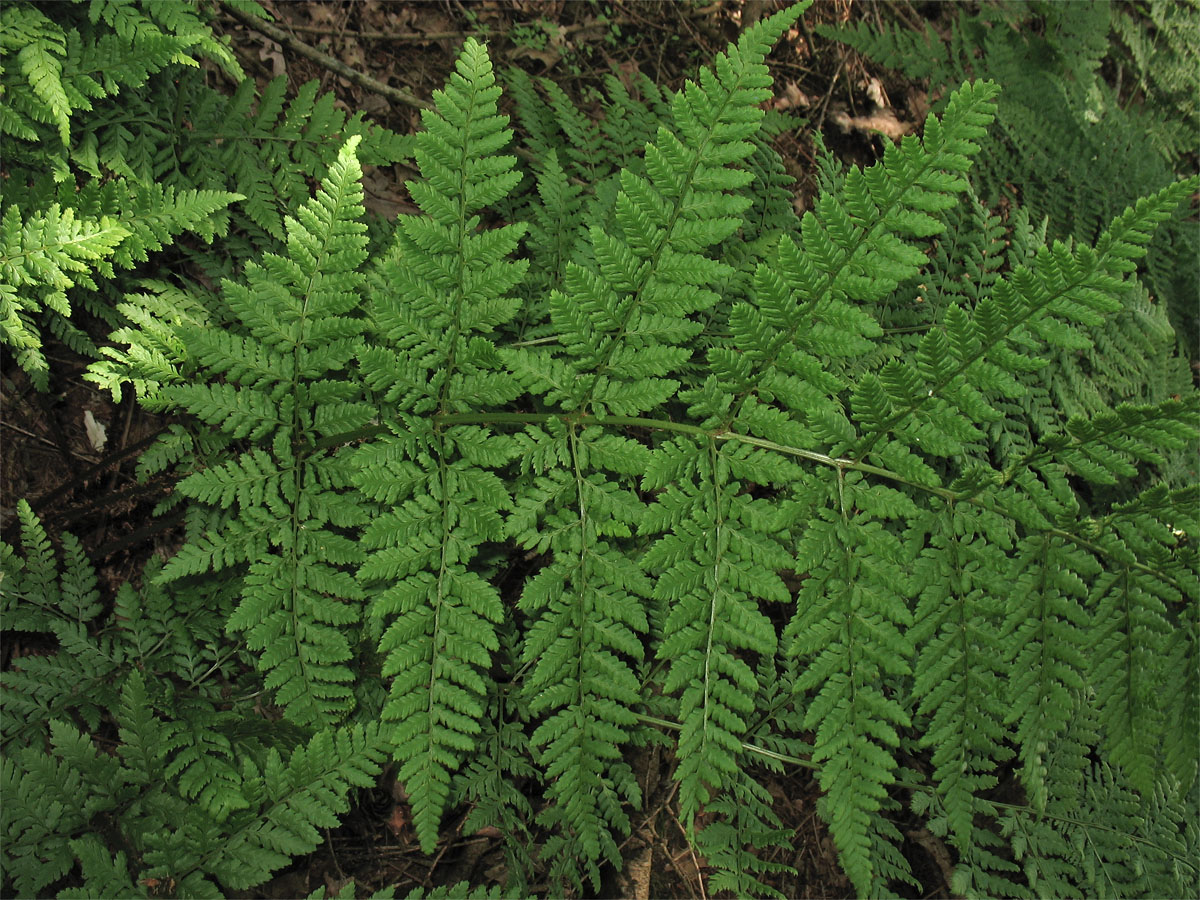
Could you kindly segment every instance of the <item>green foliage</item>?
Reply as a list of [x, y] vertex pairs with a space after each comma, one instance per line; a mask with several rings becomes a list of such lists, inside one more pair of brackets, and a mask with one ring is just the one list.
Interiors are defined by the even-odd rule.
[[[1119, 7], [1104, 0], [1058, 3], [1017, 0], [954, 10], [948, 38], [941, 37], [927, 23], [924, 35], [895, 25], [878, 32], [862, 21], [853, 27], [818, 26], [820, 32], [846, 42], [878, 62], [928, 82], [931, 96], [945, 95], [966, 78], [993, 78], [1002, 88], [998, 119], [1001, 138], [986, 148], [974, 175], [982, 197], [990, 203], [1013, 193], [1034, 219], [1049, 218], [1051, 235], [1091, 241], [1122, 208], [1183, 171], [1195, 171], [1195, 135], [1200, 116], [1195, 72], [1200, 46], [1195, 4], [1188, 0]], [[1200, 244], [1200, 228], [1193, 222], [1171, 222], [1150, 248], [1146, 284], [1167, 306], [1173, 321], [1194, 348], [1198, 336], [1195, 299], [1200, 288], [1193, 262]], [[1101, 74], [1105, 67], [1121, 69], [1115, 88]]]
[[340, 377], [349, 360], [362, 349], [362, 320], [352, 314], [360, 304], [361, 276], [355, 272], [366, 256], [360, 168], [354, 154], [359, 138], [350, 138], [315, 197], [286, 220], [288, 257], [269, 254], [246, 267], [246, 285], [227, 282], [223, 298], [242, 329], [199, 328], [180, 333], [202, 367], [223, 383], [174, 385], [164, 389], [163, 398], [235, 439], [248, 438], [256, 445], [184, 479], [177, 488], [185, 496], [226, 511], [193, 537], [164, 569], [162, 578], [171, 579], [246, 563], [241, 602], [225, 626], [231, 631], [246, 631], [249, 649], [263, 651], [258, 663], [267, 673], [266, 684], [292, 721], [322, 726], [340, 720], [353, 707], [351, 651], [344, 627], [359, 621], [362, 592], [345, 566], [360, 562], [361, 553], [342, 531], [367, 521], [361, 503], [342, 489], [349, 483], [348, 452], [315, 449], [319, 439], [359, 427], [372, 417], [374, 408], [360, 401], [360, 387]]
[[[680, 818], [715, 891], [778, 896], [794, 837], [776, 811], [766, 775], [797, 764], [816, 770], [820, 811], [857, 895], [923, 890], [900, 845], [914, 818], [951, 853], [954, 893], [975, 896], [1191, 896], [1197, 891], [1200, 589], [1194, 460], [1200, 405], [1162, 310], [1149, 304], [1139, 268], [1156, 233], [1200, 184], [1167, 177], [1085, 239], [1052, 241], [1018, 208], [998, 218], [971, 183], [977, 164], [998, 158], [988, 129], [1004, 111], [996, 83], [971, 81], [872, 167], [841, 170], [822, 152], [821, 196], [797, 219], [761, 104], [771, 96], [765, 58], [804, 4], [763, 19], [674, 96], [611, 89], [605, 119], [594, 124], [549, 83], [511, 77], [532, 163], [519, 169], [487, 49], [470, 39], [412, 145], [420, 176], [407, 184], [420, 213], [399, 217], [381, 249], [369, 241], [360, 183], [369, 132], [351, 133], [319, 167], [319, 188], [280, 190], [281, 218], [243, 208], [219, 294], [155, 279], [123, 299], [123, 322], [95, 376], [111, 388], [130, 378], [145, 404], [186, 414], [141, 461], [142, 473], [177, 466], [188, 531], [182, 549], [106, 603], [76, 540], [62, 538], [63, 571], [44, 529], [22, 505], [23, 558], [3, 547], [5, 628], [40, 635], [52, 652], [19, 655], [3, 678], [4, 883], [20, 893], [135, 893], [149, 886], [188, 896], [249, 889], [312, 848], [391, 757], [423, 851], [434, 851], [446, 813], [465, 806], [464, 830], [504, 833], [511, 895], [540, 883], [552, 894], [600, 890], [643, 803], [633, 763], [652, 741], [671, 752]], [[259, 108], [274, 129], [282, 93]]]
[[[47, 389], [46, 330], [79, 354], [101, 356], [81, 309], [110, 327], [130, 325], [124, 294], [142, 287], [114, 270], [133, 270], [162, 284], [172, 280], [170, 260], [162, 251], [190, 231], [207, 244], [236, 228], [223, 256], [238, 260], [276, 249], [285, 241], [283, 217], [308, 197], [310, 179], [320, 178], [348, 134], [364, 135], [363, 157], [370, 163], [388, 163], [407, 155], [405, 140], [335, 109], [333, 94], [318, 95], [315, 81], [286, 105], [283, 78], [271, 84], [260, 100], [225, 43], [214, 36], [201, 10], [191, 3], [93, 1], [87, 4], [7, 4], [0, 25], [0, 44], [14, 59], [0, 71], [0, 135], [4, 135], [6, 176], [0, 218], [0, 338], [40, 390]], [[130, 356], [110, 356], [89, 378], [118, 395], [122, 381], [134, 381], [140, 392], [153, 393], [164, 372], [135, 353]], [[239, 87], [230, 98], [207, 85], [199, 59], [213, 59]], [[219, 255], [204, 250], [200, 258], [215, 263]], [[219, 264], [213, 276], [232, 274]]]
[[[19, 657], [3, 676], [3, 740], [0, 878], [20, 895], [41, 895], [56, 885], [60, 897], [142, 896], [156, 887], [184, 896], [213, 896], [218, 883], [231, 890], [259, 884], [294, 856], [312, 851], [347, 808], [350, 789], [373, 785], [388, 746], [374, 724], [322, 729], [307, 738], [263, 721], [248, 729], [250, 696], [229, 703], [224, 688], [245, 692], [236, 663], [240, 651], [222, 637], [234, 601], [227, 588], [194, 584], [170, 593], [154, 585], [156, 565], [148, 568], [142, 590], [123, 585], [110, 612], [103, 613], [94, 572], [71, 535], [63, 535], [62, 569], [41, 525], [21, 501], [23, 560], [4, 544], [0, 593], [6, 629], [49, 634], [57, 646], [49, 653]], [[116, 753], [101, 752], [89, 734], [111, 725]]]
[[[0, 73], [0, 134], [6, 137], [6, 175], [0, 227], [0, 342], [8, 346], [39, 389], [49, 386], [42, 323], [77, 353], [96, 354], [91, 337], [73, 321], [70, 295], [99, 291], [98, 275], [111, 290], [115, 267], [130, 269], [190, 230], [210, 241], [225, 229], [212, 217], [243, 197], [227, 190], [163, 187], [112, 165], [106, 151], [103, 172], [94, 136], [87, 133], [90, 120], [111, 103], [132, 100], [155, 73], [171, 74], [185, 66], [197, 67], [197, 55], [215, 60], [234, 79], [244, 77], [227, 47], [216, 39], [195, 8], [182, 4], [97, 2], [56, 10], [28, 3], [8, 4], [0, 24], [0, 44], [14, 59]], [[106, 170], [120, 177], [104, 182]]]

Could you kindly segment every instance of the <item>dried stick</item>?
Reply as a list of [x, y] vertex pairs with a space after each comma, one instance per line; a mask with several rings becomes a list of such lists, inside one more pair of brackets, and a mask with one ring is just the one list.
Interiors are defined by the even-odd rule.
[[295, 53], [321, 65], [351, 82], [397, 103], [418, 109], [432, 108], [432, 104], [418, 98], [404, 90], [390, 86], [350, 67], [333, 57], [290, 35], [281, 29], [230, 5], [223, 5], [224, 11], [245, 26], [266, 36]]

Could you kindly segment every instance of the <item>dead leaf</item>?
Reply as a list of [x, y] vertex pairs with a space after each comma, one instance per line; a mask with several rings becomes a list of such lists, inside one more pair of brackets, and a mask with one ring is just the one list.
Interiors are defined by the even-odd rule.
[[866, 92], [869, 98], [876, 107], [881, 108], [886, 108], [890, 105], [879, 79], [871, 77], [866, 84]]
[[836, 123], [846, 130], [856, 130], [872, 133], [878, 133], [893, 140], [897, 140], [913, 131], [913, 124], [900, 122], [891, 110], [884, 110], [869, 116], [863, 116], [853, 117], [841, 111], [833, 113], [831, 117]]
[[781, 96], [775, 98], [774, 105], [777, 110], [784, 110], [796, 108], [808, 108], [811, 104], [811, 100], [806, 93], [801, 90], [795, 81], [789, 81], [785, 85]]
[[264, 38], [263, 45], [258, 54], [259, 61], [268, 62], [271, 64], [273, 78], [286, 74], [287, 66], [280, 45], [274, 41]]
[[91, 410], [84, 409], [83, 418], [85, 430], [89, 443], [94, 451], [100, 452], [104, 450], [107, 440], [106, 429], [104, 425], [96, 420]]

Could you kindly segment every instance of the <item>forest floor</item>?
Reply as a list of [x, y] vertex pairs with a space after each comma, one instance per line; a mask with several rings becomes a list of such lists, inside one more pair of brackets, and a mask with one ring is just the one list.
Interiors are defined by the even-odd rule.
[[[642, 71], [663, 87], [678, 88], [751, 22], [783, 5], [775, 0], [716, 0], [710, 3], [633, 0], [486, 0], [287, 2], [260, 0], [289, 40], [276, 41], [227, 14], [218, 19], [218, 31], [229, 35], [244, 70], [261, 84], [285, 74], [292, 89], [315, 78], [345, 106], [403, 134], [418, 129], [419, 109], [338, 74], [300, 47], [315, 48], [378, 83], [424, 100], [441, 87], [466, 36], [484, 37], [498, 72], [512, 65], [555, 80], [584, 111], [595, 107], [595, 88], [608, 73], [627, 80]], [[175, 520], [152, 517], [153, 506], [171, 490], [167, 482], [138, 483], [135, 460], [166, 423], [128, 401], [118, 405], [80, 378], [89, 362], [59, 345], [49, 347], [57, 379], [48, 393], [35, 392], [12, 361], [5, 362], [0, 455], [0, 510], [12, 511], [18, 498], [27, 497], [52, 536], [68, 530], [80, 538], [110, 592], [137, 575], [148, 556], [173, 546]], [[871, 163], [883, 149], [878, 130], [893, 136], [917, 130], [929, 105], [923, 93], [868, 66], [853, 52], [810, 31], [815, 23], [902, 17], [911, 23], [939, 15], [938, 6], [819, 0], [771, 57], [777, 107], [798, 113], [804, 126], [780, 137], [776, 145], [794, 178], [797, 210], [805, 209], [816, 190], [811, 134], [820, 129], [831, 149], [847, 163]], [[503, 883], [505, 873], [499, 835], [463, 835], [464, 810], [450, 812], [435, 855], [422, 855], [407, 821], [404, 799], [385, 776], [374, 791], [367, 791], [322, 847], [246, 897], [299, 898], [324, 885], [335, 890], [352, 878], [363, 890], [395, 885], [399, 897], [418, 885]], [[598, 896], [705, 898], [705, 862], [691, 851], [677, 815], [668, 755], [646, 749], [635, 763], [647, 800], [622, 848], [624, 871], [611, 873]], [[794, 831], [793, 856], [770, 859], [794, 868], [796, 875], [773, 876], [775, 888], [790, 898], [831, 898], [853, 893], [816, 806], [820, 791], [807, 769], [764, 778], [785, 827]], [[902, 847], [923, 887], [916, 896], [948, 897], [949, 858], [944, 847], [914, 821]], [[403, 184], [414, 173], [400, 167], [366, 170], [368, 207], [385, 216], [414, 211]], [[4, 659], [22, 651], [9, 642]]]

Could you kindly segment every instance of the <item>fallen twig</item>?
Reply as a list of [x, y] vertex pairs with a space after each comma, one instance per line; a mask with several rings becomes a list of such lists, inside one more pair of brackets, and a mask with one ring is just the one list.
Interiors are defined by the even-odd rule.
[[359, 86], [385, 97], [394, 102], [418, 109], [433, 108], [431, 103], [420, 99], [404, 90], [390, 86], [352, 68], [344, 63], [304, 42], [273, 25], [230, 5], [222, 4], [226, 13], [247, 27], [266, 36], [295, 53], [321, 65]]

